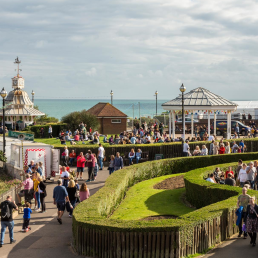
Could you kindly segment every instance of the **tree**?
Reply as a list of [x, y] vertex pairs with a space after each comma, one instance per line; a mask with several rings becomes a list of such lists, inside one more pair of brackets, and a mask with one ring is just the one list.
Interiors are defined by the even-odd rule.
[[62, 117], [61, 120], [62, 122], [67, 124], [68, 128], [73, 131], [79, 128], [79, 124], [82, 122], [85, 124], [87, 124], [87, 128], [85, 128], [89, 131], [90, 126], [92, 129], [93, 130], [98, 130], [99, 126], [99, 121], [97, 117], [93, 115], [88, 113], [86, 110], [81, 110], [83, 111], [78, 111], [72, 112]]

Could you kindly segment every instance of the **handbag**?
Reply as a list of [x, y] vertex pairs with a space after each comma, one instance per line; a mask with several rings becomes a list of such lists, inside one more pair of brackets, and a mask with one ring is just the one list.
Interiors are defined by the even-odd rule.
[[66, 202], [66, 208], [67, 212], [70, 212], [73, 208], [73, 207], [70, 202]]
[[242, 226], [242, 231], [245, 232], [246, 232], [246, 225], [244, 223]]
[[79, 198], [80, 197], [79, 190], [76, 190], [75, 195], [76, 198]]

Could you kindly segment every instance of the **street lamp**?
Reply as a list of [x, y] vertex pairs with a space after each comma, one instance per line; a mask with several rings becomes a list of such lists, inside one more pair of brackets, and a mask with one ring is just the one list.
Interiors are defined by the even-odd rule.
[[31, 92], [32, 96], [32, 101], [34, 104], [34, 97], [35, 93], [32, 89], [32, 94]]
[[158, 92], [157, 91], [155, 92], [156, 98], [156, 117], [157, 115], [157, 98]]
[[186, 91], [186, 87], [182, 84], [180, 88], [180, 90], [182, 94], [182, 124], [183, 132], [182, 145], [184, 144], [185, 136], [185, 121], [184, 106], [184, 92]]
[[3, 99], [3, 154], [5, 157], [5, 144], [6, 146], [5, 137], [5, 99], [7, 95], [7, 91], [3, 88], [1, 92], [0, 93], [0, 94]]
[[110, 93], [111, 97], [111, 105], [113, 105], [113, 94], [114, 94], [112, 90], [111, 91]]

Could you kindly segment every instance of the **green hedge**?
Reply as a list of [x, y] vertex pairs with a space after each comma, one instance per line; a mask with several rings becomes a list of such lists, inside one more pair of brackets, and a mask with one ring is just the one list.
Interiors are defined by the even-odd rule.
[[[149, 160], [155, 160], [155, 154], [163, 154], [164, 158], [173, 158], [182, 156], [182, 144], [179, 142], [174, 142], [172, 143], [167, 143], [145, 144], [113, 145], [104, 146], [107, 159], [112, 155], [116, 155], [116, 152], [120, 152], [121, 155], [130, 152], [133, 147], [136, 151], [139, 147], [143, 152], [149, 152]], [[67, 144], [67, 146], [70, 151], [74, 149], [78, 155], [81, 152], [87, 152], [88, 149], [90, 149], [95, 153], [97, 153], [98, 145], [73, 145]], [[244, 139], [244, 142], [247, 147], [247, 152], [253, 152], [258, 151], [258, 138], [252, 138], [248, 139]], [[209, 151], [210, 142], [193, 142], [189, 144], [192, 152], [198, 144], [201, 149], [201, 145], [205, 144]], [[61, 149], [61, 154], [64, 147], [55, 146], [55, 148]], [[241, 139], [237, 139], [236, 142], [240, 142]], [[228, 140], [229, 142], [233, 142], [235, 140]]]
[[50, 125], [52, 126], [52, 133], [53, 137], [58, 137], [59, 133], [61, 130], [65, 130], [67, 127], [67, 125], [63, 123], [62, 124], [60, 123], [55, 124], [51, 123], [52, 124], [43, 125], [38, 125], [30, 126], [25, 129], [28, 131], [30, 131], [34, 133], [34, 137], [36, 138], [40, 138], [40, 129], [43, 128], [44, 128], [45, 136], [45, 138], [48, 138], [48, 130]]
[[[203, 175], [209, 171], [213, 171], [217, 164], [232, 162], [236, 162], [240, 159], [247, 160], [253, 160], [258, 158], [258, 153], [246, 153], [244, 154], [235, 154], [212, 156], [193, 157], [179, 158], [147, 162], [119, 170], [111, 175], [107, 180], [104, 187], [100, 189], [97, 193], [86, 201], [79, 204], [74, 211], [73, 224], [74, 234], [76, 234], [77, 225], [85, 228], [106, 229], [116, 231], [159, 231], [182, 230], [190, 225], [195, 225], [220, 215], [227, 210], [235, 208], [236, 202], [236, 197], [231, 197], [240, 193], [242, 189], [223, 185], [213, 184], [203, 180]], [[119, 204], [124, 197], [128, 188], [138, 182], [159, 176], [178, 173], [190, 171], [185, 177], [187, 191], [187, 196], [193, 194], [201, 201], [196, 203], [196, 207], [203, 207], [203, 208], [185, 215], [177, 219], [173, 219], [149, 221], [123, 221], [112, 219], [111, 213]], [[226, 168], [229, 164], [223, 164]], [[214, 166], [206, 168], [204, 167], [214, 165]], [[218, 197], [213, 196], [219, 193]], [[217, 203], [208, 205], [213, 202]], [[253, 192], [258, 195], [256, 191]], [[210, 205], [205, 207], [202, 206]]]

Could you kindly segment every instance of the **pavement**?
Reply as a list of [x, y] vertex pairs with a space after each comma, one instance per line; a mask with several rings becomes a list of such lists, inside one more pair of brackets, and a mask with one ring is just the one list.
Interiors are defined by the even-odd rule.
[[[30, 257], [43, 258], [60, 257], [64, 258], [79, 257], [86, 257], [84, 256], [78, 256], [73, 250], [71, 246], [72, 238], [72, 219], [68, 217], [68, 213], [65, 212], [62, 219], [64, 224], [60, 225], [57, 221], [57, 209], [53, 202], [53, 189], [58, 184], [54, 183], [47, 183], [46, 211], [46, 213], [38, 213], [33, 211], [30, 222], [31, 231], [25, 233], [21, 231], [23, 220], [23, 214], [19, 214], [14, 220], [15, 225], [14, 228], [14, 238], [17, 242], [13, 244], [10, 244], [9, 233], [6, 229], [5, 243], [1, 249], [0, 247], [0, 258], [26, 258]], [[92, 195], [104, 185], [106, 180], [109, 175], [107, 168], [99, 172], [96, 181], [87, 183], [87, 185], [90, 191], [90, 195]], [[79, 184], [82, 184], [88, 177], [87, 172], [83, 172], [83, 180], [79, 180]], [[34, 208], [34, 203], [31, 207]]]
[[229, 239], [224, 241], [224, 242], [209, 252], [205, 255], [204, 255], [200, 257], [207, 258], [234, 258], [253, 257], [257, 257], [258, 251], [258, 246], [253, 247], [250, 243], [250, 238], [245, 239], [241, 238], [237, 238], [238, 234], [236, 234]]

